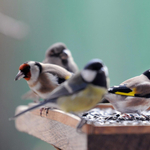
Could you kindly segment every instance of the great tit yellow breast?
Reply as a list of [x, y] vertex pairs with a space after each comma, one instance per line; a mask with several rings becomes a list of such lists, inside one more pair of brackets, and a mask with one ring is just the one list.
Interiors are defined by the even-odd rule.
[[58, 98], [57, 103], [62, 110], [66, 112], [79, 112], [86, 111], [94, 107], [97, 103], [101, 101], [102, 98], [107, 91], [107, 89], [101, 87], [95, 86], [89, 84], [85, 89], [79, 92], [69, 96], [65, 96]]

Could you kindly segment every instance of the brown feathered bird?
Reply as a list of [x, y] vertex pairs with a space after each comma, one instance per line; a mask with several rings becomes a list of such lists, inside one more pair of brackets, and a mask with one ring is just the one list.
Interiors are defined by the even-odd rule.
[[56, 43], [54, 44], [48, 48], [45, 55], [45, 59], [44, 59], [43, 63], [49, 63], [58, 65], [73, 73], [77, 73], [78, 72], [78, 68], [75, 62], [74, 61], [74, 60], [70, 51], [66, 46], [64, 43]]
[[142, 74], [138, 76], [132, 78], [125, 81], [118, 86], [114, 86], [108, 89], [108, 94], [105, 95], [105, 99], [107, 99], [114, 107], [114, 108], [122, 113], [136, 113], [140, 114], [142, 110], [143, 111], [150, 107], [150, 70], [147, 70]]
[[[45, 54], [45, 58], [43, 62], [44, 63], [48, 63], [58, 65], [73, 73], [77, 73], [78, 72], [78, 68], [75, 62], [74, 61], [74, 60], [70, 51], [64, 43], [59, 42], [54, 44], [48, 48]], [[39, 96], [32, 91], [29, 91], [23, 95], [22, 98], [23, 99], [31, 99], [35, 101], [39, 101]]]
[[57, 65], [51, 64], [46, 64], [38, 62], [33, 61], [29, 61], [23, 64], [19, 67], [19, 71], [17, 75], [16, 76], [15, 80], [20, 80], [18, 79], [24, 78], [27, 82], [31, 90], [39, 97], [43, 99], [44, 99], [48, 98], [49, 94], [60, 84], [71, 77], [72, 75], [72, 73], [71, 73], [65, 69]]

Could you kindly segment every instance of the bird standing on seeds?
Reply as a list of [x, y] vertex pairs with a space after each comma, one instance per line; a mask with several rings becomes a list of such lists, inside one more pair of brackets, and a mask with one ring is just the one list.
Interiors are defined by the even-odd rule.
[[27, 82], [30, 88], [35, 94], [44, 99], [48, 98], [52, 90], [53, 90], [60, 84], [71, 77], [72, 75], [72, 73], [71, 73], [65, 69], [59, 66], [52, 64], [44, 64], [39, 62], [29, 61], [23, 64], [19, 67], [19, 71], [15, 79], [16, 80], [20, 80], [18, 79], [24, 78]]
[[15, 118], [25, 113], [26, 112], [34, 109], [41, 106], [51, 107], [55, 107], [60, 109], [66, 112], [71, 112], [75, 113], [82, 112], [86, 111], [92, 108], [99, 102], [100, 102], [103, 97], [107, 92], [107, 83], [106, 74], [107, 74], [103, 65], [102, 61], [98, 59], [93, 59], [86, 65], [82, 71], [78, 73], [73, 76], [68, 80], [63, 83], [51, 92], [51, 93], [47, 99], [40, 103], [18, 114], [13, 118]]
[[116, 110], [122, 113], [136, 113], [140, 114], [142, 110], [143, 111], [150, 107], [150, 70], [148, 70], [139, 76], [134, 77], [125, 81], [118, 86], [114, 86], [108, 89], [108, 93], [105, 95], [105, 99], [106, 99], [113, 105]]
[[[70, 72], [74, 73], [78, 72], [78, 68], [76, 64], [73, 59], [72, 55], [69, 49], [67, 49], [66, 45], [63, 43], [59, 42], [54, 44], [48, 48], [45, 54], [45, 58], [42, 63], [46, 63], [53, 64], [60, 66], [64, 68]], [[23, 99], [33, 99], [35, 101], [39, 101], [39, 96], [35, 94], [34, 93], [33, 91], [29, 91], [23, 95], [22, 98]]]

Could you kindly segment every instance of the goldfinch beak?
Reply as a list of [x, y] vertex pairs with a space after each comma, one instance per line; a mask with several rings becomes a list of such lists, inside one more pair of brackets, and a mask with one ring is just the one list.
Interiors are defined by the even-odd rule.
[[22, 73], [24, 72], [19, 71], [15, 78], [15, 82], [16, 80], [20, 80], [20, 79], [25, 77], [26, 76]]

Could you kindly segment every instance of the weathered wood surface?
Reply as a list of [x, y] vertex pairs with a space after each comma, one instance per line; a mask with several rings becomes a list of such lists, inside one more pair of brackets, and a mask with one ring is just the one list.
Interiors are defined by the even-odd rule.
[[150, 150], [150, 134], [113, 134], [109, 135], [103, 134], [99, 134], [101, 135], [88, 135], [88, 150]]
[[[28, 112], [21, 116], [16, 119], [16, 127], [19, 131], [24, 132], [25, 132], [32, 135], [57, 147], [64, 150], [86, 150], [86, 143], [87, 137], [86, 139], [86, 134], [80, 134], [76, 132], [75, 128], [77, 121], [78, 123], [79, 118], [75, 117], [73, 120], [73, 122], [68, 120], [68, 115], [64, 113], [62, 115], [59, 110], [51, 111], [49, 113], [46, 118], [46, 116], [43, 111], [43, 117], [39, 116], [39, 109], [38, 109], [31, 112]], [[17, 113], [23, 110], [27, 109], [27, 106], [19, 106], [16, 111], [16, 113]], [[57, 119], [63, 122], [66, 122], [66, 124], [56, 121], [56, 117]], [[51, 117], [55, 119], [54, 120], [50, 119]], [[69, 123], [69, 124], [71, 126], [65, 125]], [[73, 126], [75, 127], [71, 127], [72, 126]], [[57, 116], [58, 114], [58, 118]]]
[[[59, 148], [59, 149], [68, 150], [107, 150], [128, 150], [132, 149], [141, 150], [145, 150], [150, 149], [150, 143], [149, 145], [150, 135], [150, 126], [102, 126], [84, 125], [82, 129], [84, 133], [76, 133], [76, 126], [80, 119], [73, 115], [65, 113], [59, 110], [50, 110], [46, 117], [46, 111], [43, 111], [42, 117], [40, 116], [39, 109], [36, 109], [21, 116], [16, 119], [16, 127], [19, 131], [28, 133]], [[28, 106], [20, 106], [16, 109], [16, 113], [28, 108]], [[103, 104], [98, 106], [102, 109], [104, 108], [113, 107], [109, 104]]]

